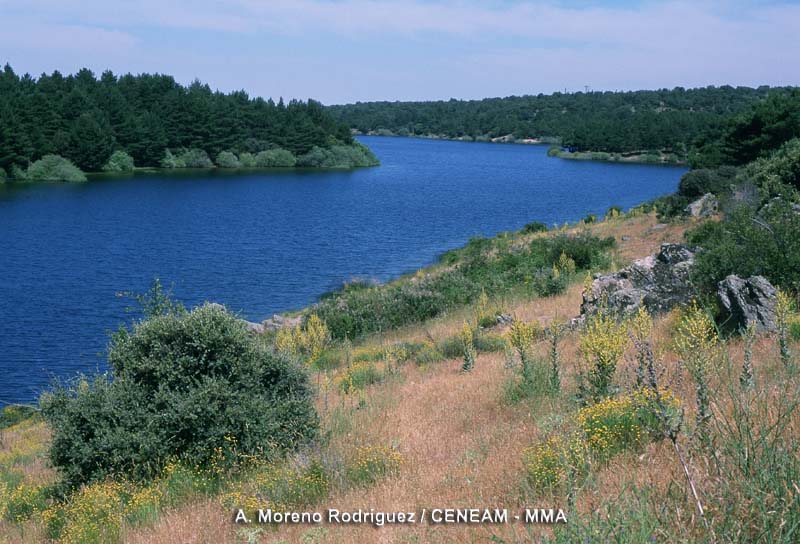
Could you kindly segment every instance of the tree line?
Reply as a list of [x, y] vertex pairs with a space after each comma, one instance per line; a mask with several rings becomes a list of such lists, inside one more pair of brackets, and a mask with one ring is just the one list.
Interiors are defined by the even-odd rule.
[[131, 156], [136, 166], [161, 166], [167, 151], [199, 150], [213, 158], [225, 151], [254, 154], [281, 148], [299, 157], [317, 148], [321, 150], [353, 145], [354, 141], [347, 126], [336, 120], [317, 101], [274, 101], [250, 96], [244, 91], [222, 93], [197, 80], [187, 86], [179, 84], [172, 76], [159, 74], [117, 75], [107, 70], [98, 77], [87, 68], [66, 76], [57, 71], [34, 78], [27, 74], [19, 76], [8, 63], [0, 73], [0, 173], [22, 172], [31, 163], [55, 154], [68, 159], [84, 171], [102, 170], [116, 150]]
[[699, 139], [714, 139], [721, 133], [729, 119], [771, 95], [783, 95], [789, 92], [788, 88], [714, 86], [694, 89], [681, 88], [624, 92], [598, 92], [558, 93], [463, 101], [459, 100], [419, 102], [368, 102], [328, 107], [334, 118], [363, 133], [390, 133], [398, 135], [423, 136], [427, 135], [482, 140], [511, 135], [516, 139], [539, 138], [558, 140], [563, 146], [575, 151], [598, 151], [618, 153], [652, 150], [664, 151], [686, 157], [690, 148]]

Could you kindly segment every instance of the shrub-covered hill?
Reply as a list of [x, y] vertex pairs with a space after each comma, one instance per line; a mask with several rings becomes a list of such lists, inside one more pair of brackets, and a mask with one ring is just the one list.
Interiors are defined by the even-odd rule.
[[[77, 180], [71, 170], [76, 166], [83, 171], [126, 170], [133, 167], [180, 166], [207, 167], [216, 162], [221, 167], [261, 167], [284, 166], [339, 167], [366, 166], [377, 164], [374, 155], [354, 141], [347, 126], [335, 120], [319, 103], [312, 100], [284, 102], [251, 97], [244, 91], [221, 93], [198, 81], [184, 87], [171, 76], [160, 74], [116, 75], [108, 70], [98, 77], [86, 68], [66, 77], [57, 71], [34, 78], [27, 74], [20, 76], [7, 64], [0, 75], [0, 178], [61, 179]], [[54, 154], [65, 159], [55, 168], [50, 166], [44, 176], [39, 170], [27, 171], [29, 165]]]
[[787, 89], [763, 87], [754, 88], [722, 86], [691, 89], [681, 88], [624, 92], [557, 93], [476, 100], [461, 100], [414, 102], [370, 102], [332, 106], [328, 108], [334, 118], [363, 133], [371, 132], [417, 136], [431, 136], [483, 140], [507, 137], [518, 140], [529, 139], [554, 139], [574, 151], [593, 151], [615, 153], [642, 151], [665, 151], [683, 159], [696, 138], [716, 136], [729, 118], [772, 94], [784, 94]]

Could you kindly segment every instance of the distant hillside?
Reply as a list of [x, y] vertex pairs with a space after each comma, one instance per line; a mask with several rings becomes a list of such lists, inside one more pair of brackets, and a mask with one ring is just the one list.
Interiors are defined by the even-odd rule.
[[688, 149], [697, 138], [713, 137], [719, 134], [728, 119], [772, 94], [787, 92], [788, 88], [772, 88], [764, 86], [756, 88], [722, 86], [706, 88], [624, 92], [597, 92], [510, 97], [465, 101], [456, 100], [423, 102], [373, 102], [331, 106], [327, 109], [335, 119], [360, 132], [388, 132], [399, 135], [428, 136], [485, 140], [511, 135], [516, 139], [550, 138], [560, 140], [563, 145], [577, 151], [626, 152], [648, 150], [661, 150], [685, 156]]

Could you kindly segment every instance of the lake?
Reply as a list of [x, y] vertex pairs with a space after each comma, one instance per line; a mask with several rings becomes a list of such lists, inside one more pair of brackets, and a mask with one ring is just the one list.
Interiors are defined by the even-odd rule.
[[156, 276], [173, 289], [173, 297], [191, 306], [207, 300], [222, 303], [249, 320], [259, 321], [276, 312], [299, 308], [314, 302], [320, 294], [356, 277], [384, 281], [431, 263], [444, 251], [462, 245], [471, 237], [518, 229], [528, 222], [561, 223], [580, 219], [590, 212], [601, 216], [612, 204], [627, 208], [676, 189], [683, 168], [563, 160], [546, 157], [547, 147], [380, 137], [362, 137], [383, 163], [380, 167], [350, 171], [322, 171], [138, 173], [129, 177], [92, 180], [84, 184], [0, 185], [0, 404], [31, 401], [54, 379], [103, 370], [108, 333], [133, 317], [125, 310], [132, 302], [114, 295], [123, 291], [145, 292]]

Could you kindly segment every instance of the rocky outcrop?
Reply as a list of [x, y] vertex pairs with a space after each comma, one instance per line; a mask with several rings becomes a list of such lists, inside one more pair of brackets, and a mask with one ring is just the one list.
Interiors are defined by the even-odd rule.
[[717, 197], [711, 193], [707, 193], [688, 205], [685, 210], [685, 213], [693, 217], [702, 218], [716, 214], [719, 207], [719, 203]]
[[276, 331], [283, 328], [293, 328], [296, 326], [301, 325], [302, 321], [302, 317], [290, 317], [282, 316], [278, 314], [274, 314], [271, 318], [264, 320], [262, 325], [265, 331]]
[[777, 301], [777, 290], [767, 279], [761, 276], [754, 276], [744, 279], [735, 275], [730, 275], [718, 283], [717, 296], [720, 305], [722, 325], [729, 330], [737, 330], [745, 328], [749, 323], [753, 323], [759, 332], [770, 332], [776, 330], [775, 313]]
[[694, 252], [683, 244], [662, 244], [659, 252], [639, 260], [615, 273], [595, 275], [591, 287], [584, 295], [581, 310], [582, 315], [596, 313], [603, 303], [612, 313], [621, 315], [636, 312], [642, 304], [652, 313], [666, 312], [677, 306], [688, 303], [694, 293], [690, 280], [690, 271], [694, 264]]

